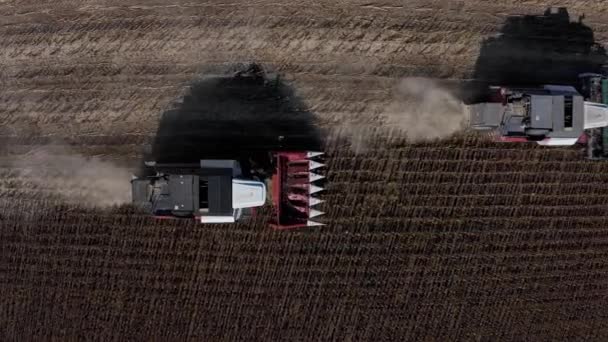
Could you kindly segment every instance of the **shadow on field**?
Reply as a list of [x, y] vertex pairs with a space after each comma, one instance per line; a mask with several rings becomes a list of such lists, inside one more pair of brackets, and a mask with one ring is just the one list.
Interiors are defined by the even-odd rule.
[[490, 85], [502, 85], [521, 86], [547, 84], [578, 85], [578, 74], [589, 72], [600, 72], [608, 60], [605, 48], [595, 42], [593, 31], [583, 23], [583, 17], [579, 17], [577, 21], [572, 21], [566, 7], [548, 8], [543, 15], [516, 15], [508, 17], [498, 36], [486, 39], [482, 44], [473, 75], [475, 81], [468, 84], [465, 93], [471, 95], [464, 101], [475, 102], [480, 99], [481, 90]]
[[321, 134], [314, 124], [314, 116], [295, 94], [293, 88], [272, 74], [266, 74], [258, 64], [239, 64], [206, 74], [191, 85], [188, 93], [170, 110], [163, 113], [153, 144], [151, 158], [162, 163], [177, 162], [182, 163], [197, 162], [201, 159], [229, 159], [246, 160], [256, 155], [267, 156], [269, 151], [284, 150], [321, 150]]

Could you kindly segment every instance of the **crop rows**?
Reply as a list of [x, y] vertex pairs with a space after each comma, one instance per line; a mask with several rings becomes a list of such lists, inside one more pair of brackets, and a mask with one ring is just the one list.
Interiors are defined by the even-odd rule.
[[[235, 338], [243, 328], [260, 336], [276, 336], [276, 324], [281, 324], [281, 336], [297, 336], [314, 339], [320, 333], [338, 333], [334, 329], [344, 329], [365, 337], [384, 319], [399, 317], [404, 324], [382, 328], [382, 337], [417, 336], [443, 320], [451, 321], [452, 317], [444, 317], [421, 326], [409, 323], [408, 317], [425, 317], [441, 307], [460, 318], [464, 324], [475, 326], [480, 320], [488, 322], [478, 328], [526, 325], [517, 317], [536, 306], [555, 320], [564, 319], [564, 293], [582, 309], [569, 314], [573, 318], [601, 321], [605, 317], [588, 315], [587, 310], [596, 310], [605, 290], [608, 235], [603, 229], [557, 227], [525, 228], [508, 232], [490, 229], [483, 233], [439, 231], [405, 234], [401, 232], [369, 234], [335, 233], [330, 230], [294, 234], [261, 230], [228, 229], [217, 226], [202, 229], [193, 224], [169, 224], [131, 215], [90, 215], [90, 211], [77, 208], [72, 214], [57, 206], [55, 214], [42, 213], [47, 222], [11, 220], [3, 224], [2, 239], [5, 252], [0, 260], [0, 284], [23, 304], [49, 300], [46, 294], [65, 299], [55, 312], [76, 317], [82, 312], [91, 312], [78, 320], [82, 328], [107, 334], [118, 333], [144, 336], [151, 322], [164, 321], [163, 326], [154, 328], [154, 333], [171, 335], [179, 331], [190, 336], [206, 336], [217, 333]], [[76, 330], [59, 320], [53, 328], [75, 335]], [[211, 324], [197, 324], [195, 317], [216, 317]], [[12, 305], [11, 310], [20, 315], [26, 307]], [[10, 279], [7, 274], [23, 274], [28, 276]], [[505, 310], [500, 316], [492, 310]], [[30, 292], [35, 287], [46, 291]], [[524, 300], [535, 304], [522, 306]], [[167, 317], [163, 311], [176, 313]]]
[[[440, 141], [410, 145], [400, 133], [376, 125], [402, 76], [421, 75], [455, 79], [471, 77], [482, 39], [496, 34], [509, 13], [543, 13], [546, 1], [400, 1], [332, 3], [328, 1], [280, 2], [263, 0], [254, 2], [128, 1], [1, 1], [0, 126], [0, 340], [96, 339], [175, 340], [400, 340], [606, 340], [608, 265], [608, 163], [586, 161], [578, 148], [543, 148], [533, 144], [499, 144], [468, 134]], [[322, 220], [327, 226], [297, 231], [273, 231], [267, 227], [268, 212], [263, 210], [249, 223], [201, 226], [192, 220], [157, 220], [127, 205], [109, 208], [89, 208], [85, 202], [72, 203], [79, 190], [57, 192], [56, 187], [27, 175], [27, 166], [15, 162], [42, 147], [56, 157], [68, 151], [133, 166], [141, 161], [143, 149], [153, 144], [161, 112], [180, 105], [180, 97], [199, 76], [235, 62], [253, 59], [277, 68], [294, 88], [296, 96], [324, 130], [327, 167]], [[586, 14], [598, 42], [608, 39], [604, 1], [563, 1], [576, 14]], [[216, 118], [204, 128], [210, 131], [234, 118]], [[203, 124], [209, 118], [200, 116], [190, 123]], [[359, 137], [363, 143], [360, 149], [350, 146]], [[349, 123], [364, 125], [358, 132]]]

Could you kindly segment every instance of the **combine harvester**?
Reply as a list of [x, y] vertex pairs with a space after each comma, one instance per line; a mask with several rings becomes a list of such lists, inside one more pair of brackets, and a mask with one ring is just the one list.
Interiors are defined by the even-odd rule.
[[469, 125], [473, 130], [493, 131], [497, 141], [510, 142], [536, 142], [541, 145], [550, 146], [570, 146], [579, 143], [588, 144], [589, 157], [604, 155], [603, 148], [604, 144], [608, 145], [608, 79], [605, 75], [588, 73], [579, 75], [580, 85], [578, 90], [573, 86], [553, 85], [545, 85], [533, 88], [490, 87], [487, 101], [469, 107]]
[[272, 206], [272, 218], [270, 224], [274, 229], [290, 229], [311, 226], [324, 225], [311, 219], [324, 213], [312, 208], [323, 201], [313, 196], [324, 189], [314, 184], [325, 177], [314, 172], [325, 165], [315, 160], [322, 156], [322, 152], [274, 152], [269, 155], [273, 159], [275, 171], [270, 177], [254, 169], [243, 170], [238, 160], [201, 160], [199, 164], [159, 164], [152, 162], [145, 164], [155, 170], [156, 175], [144, 178], [135, 178], [131, 181], [133, 200], [135, 204], [146, 207], [157, 217], [193, 218], [203, 223], [232, 223], [256, 214], [254, 209], [265, 205], [270, 197]]
[[[148, 176], [134, 177], [131, 182], [133, 203], [145, 209], [158, 218], [186, 218], [195, 219], [202, 223], [233, 223], [256, 215], [256, 209], [268, 205], [271, 213], [269, 225], [275, 229], [282, 230], [324, 225], [312, 219], [325, 213], [313, 208], [323, 202], [315, 195], [324, 189], [318, 183], [325, 178], [319, 171], [325, 166], [322, 162], [323, 153], [315, 151], [270, 151], [266, 150], [243, 154], [225, 159], [203, 159], [196, 163], [152, 162], [145, 163]], [[249, 84], [267, 84], [261, 79], [267, 79], [267, 75], [258, 65], [253, 65], [248, 71], [225, 77]], [[282, 141], [283, 135], [276, 139]]]

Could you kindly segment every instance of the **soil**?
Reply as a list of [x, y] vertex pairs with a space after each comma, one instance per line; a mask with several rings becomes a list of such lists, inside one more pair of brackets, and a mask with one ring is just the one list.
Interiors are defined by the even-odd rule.
[[[278, 1], [73, 1], [4, 1], [0, 1], [0, 224], [0, 338], [8, 340], [71, 339], [320, 340], [605, 340], [608, 336], [606, 305], [608, 261], [608, 163], [587, 161], [579, 148], [544, 148], [534, 145], [505, 145], [465, 133], [437, 141], [409, 144], [407, 137], [384, 126], [383, 113], [395, 98], [395, 89], [403, 78], [412, 76], [438, 78], [457, 96], [470, 101], [478, 84], [551, 82], [572, 83], [580, 70], [600, 71], [608, 41], [608, 5], [603, 1], [563, 0], [569, 19], [559, 12], [543, 17], [549, 1]], [[190, 221], [157, 221], [127, 205], [93, 209], [67, 199], [48, 184], [23, 176], [23, 161], [43, 147], [49, 156], [65, 157], [66, 150], [134, 171], [148, 150], [157, 151], [189, 128], [193, 137], [203, 128], [216, 131], [213, 142], [203, 140], [204, 146], [233, 146], [221, 137], [247, 136], [240, 144], [283, 131], [294, 146], [324, 149], [327, 157], [324, 227], [292, 232], [271, 231], [261, 215], [248, 224], [202, 226]], [[253, 60], [281, 74], [282, 90], [263, 99], [273, 111], [261, 111], [260, 123], [286, 114], [268, 130], [238, 126], [210, 112], [199, 118], [195, 114], [209, 94], [201, 91], [208, 77]], [[197, 139], [182, 144], [196, 150]]]

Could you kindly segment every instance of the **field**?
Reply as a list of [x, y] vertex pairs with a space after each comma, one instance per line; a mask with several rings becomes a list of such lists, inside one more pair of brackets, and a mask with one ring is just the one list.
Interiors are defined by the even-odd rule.
[[[232, 1], [95, 1], [0, 1], [0, 308], [1, 340], [77, 339], [309, 340], [605, 340], [608, 336], [608, 163], [587, 161], [580, 149], [496, 144], [476, 135], [462, 134], [439, 141], [409, 144], [404, 136], [381, 129], [382, 113], [395, 98], [395, 88], [405, 76], [437, 77], [459, 97], [469, 94], [468, 82], [495, 82], [530, 76], [523, 81], [570, 82], [580, 70], [596, 70], [607, 58], [602, 45], [608, 45], [608, 5], [601, 1], [563, 0], [574, 23], [550, 22], [515, 15], [541, 16], [546, 8], [546, 1], [352, 1], [256, 2]], [[273, 66], [283, 77], [289, 96], [288, 110], [300, 116], [284, 120], [287, 131], [313, 123], [327, 156], [327, 192], [323, 195], [326, 227], [296, 232], [277, 232], [266, 228], [262, 216], [250, 224], [201, 226], [189, 221], [157, 221], [125, 205], [90, 209], [80, 201], [78, 189], [41, 181], [67, 155], [79, 154], [70, 171], [92, 158], [135, 169], [145, 149], [175, 139], [193, 122], [167, 122], [167, 116], [192, 114], [202, 76], [247, 59]], [[189, 136], [211, 127], [228, 127], [222, 118], [198, 120]], [[23, 171], [41, 149], [46, 158], [35, 160], [42, 174], [26, 175]], [[559, 61], [549, 72], [541, 67], [548, 61]]]

